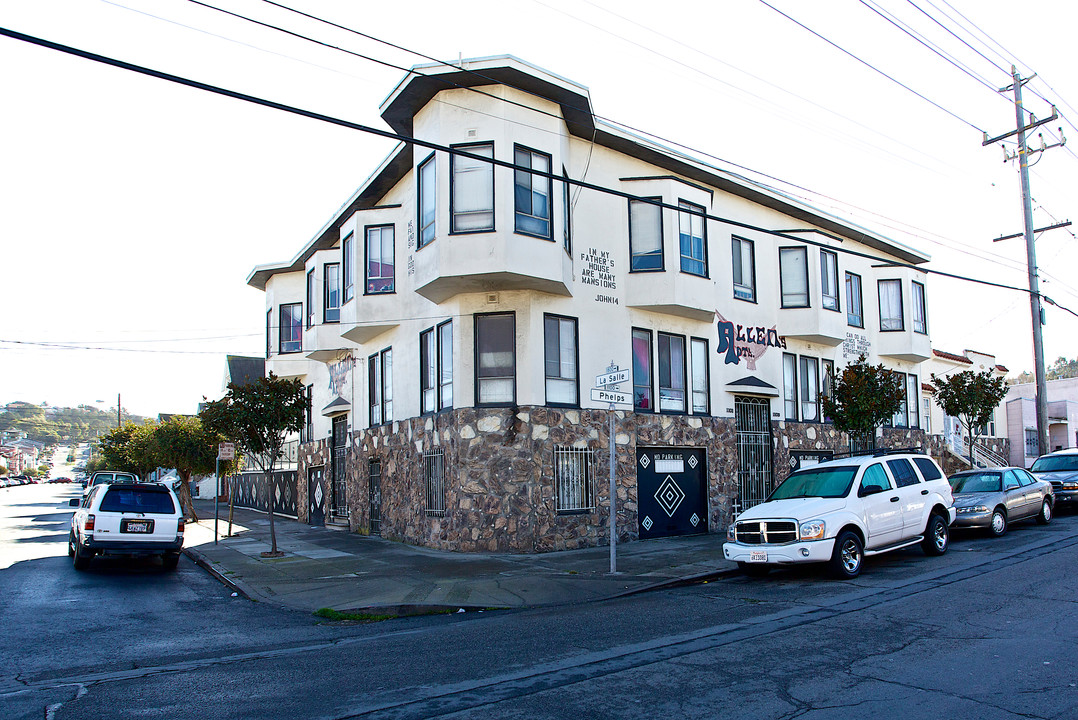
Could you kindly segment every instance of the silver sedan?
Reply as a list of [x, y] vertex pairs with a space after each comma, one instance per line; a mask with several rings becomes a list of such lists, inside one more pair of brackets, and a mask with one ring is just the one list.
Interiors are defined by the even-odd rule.
[[952, 489], [957, 516], [953, 526], [987, 528], [992, 535], [997, 537], [1003, 535], [1011, 522], [1035, 517], [1039, 524], [1048, 524], [1053, 516], [1054, 498], [1051, 483], [1037, 479], [1024, 469], [1015, 467], [998, 467], [966, 471], [954, 474], [949, 479]]

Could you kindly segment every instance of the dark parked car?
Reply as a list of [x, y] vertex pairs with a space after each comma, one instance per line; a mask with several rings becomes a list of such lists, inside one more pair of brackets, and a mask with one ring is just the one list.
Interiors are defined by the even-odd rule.
[[1024, 469], [1015, 467], [996, 467], [966, 471], [951, 475], [950, 480], [957, 516], [953, 526], [985, 528], [995, 537], [1003, 535], [1011, 522], [1033, 518], [1044, 525], [1051, 521], [1055, 501], [1051, 484], [1037, 479]]
[[1078, 502], [1078, 449], [1072, 448], [1054, 452], [1040, 457], [1034, 463], [1029, 471], [1037, 478], [1050, 482], [1053, 488], [1056, 501], [1062, 503], [1073, 503]]

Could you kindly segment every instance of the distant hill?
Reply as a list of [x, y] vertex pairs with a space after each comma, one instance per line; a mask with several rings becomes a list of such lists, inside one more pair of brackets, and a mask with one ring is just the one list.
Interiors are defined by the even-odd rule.
[[[41, 406], [23, 402], [12, 402], [5, 405], [0, 412], [0, 430], [19, 430], [25, 432], [29, 439], [49, 444], [60, 442], [88, 442], [116, 426], [116, 410], [103, 411], [89, 405], [81, 405], [76, 408], [63, 408], [48, 406]], [[123, 420], [141, 424], [146, 419], [123, 412]]]

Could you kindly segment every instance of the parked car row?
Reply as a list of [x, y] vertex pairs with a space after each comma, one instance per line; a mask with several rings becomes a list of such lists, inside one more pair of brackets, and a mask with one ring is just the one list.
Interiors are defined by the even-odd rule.
[[824, 462], [792, 472], [765, 501], [740, 513], [729, 527], [723, 555], [751, 575], [763, 575], [774, 567], [806, 563], [826, 563], [834, 576], [848, 580], [858, 576], [867, 557], [919, 544], [927, 555], [942, 555], [948, 548], [950, 527], [982, 528], [995, 537], [1003, 535], [1011, 523], [1029, 519], [1048, 525], [1059, 502], [1078, 502], [1078, 449], [1060, 451], [1039, 458], [1030, 470], [1014, 467], [976, 469], [955, 474], [948, 480], [934, 460], [918, 451], [905, 450], [881, 451]]
[[25, 475], [16, 475], [14, 476], [10, 476], [0, 477], [0, 488], [12, 487], [30, 484], [34, 484], [35, 480]]

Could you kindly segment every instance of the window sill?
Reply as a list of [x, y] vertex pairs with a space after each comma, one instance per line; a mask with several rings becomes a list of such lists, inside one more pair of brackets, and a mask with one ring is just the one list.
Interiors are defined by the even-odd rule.
[[553, 237], [549, 235], [541, 235], [524, 231], [518, 229], [514, 229], [514, 234], [544, 240], [551, 242], [555, 242], [554, 241]]

